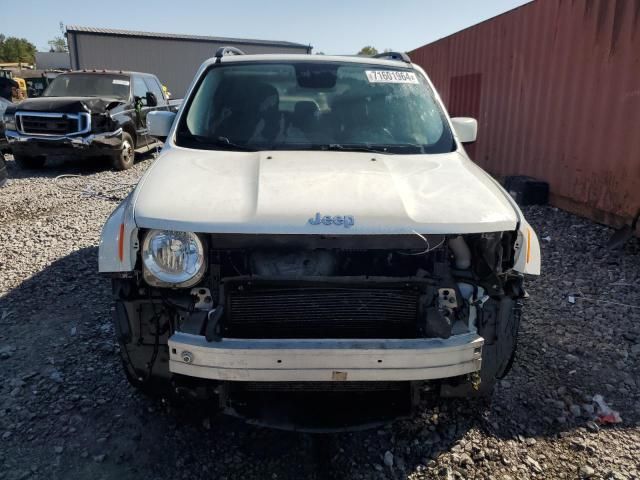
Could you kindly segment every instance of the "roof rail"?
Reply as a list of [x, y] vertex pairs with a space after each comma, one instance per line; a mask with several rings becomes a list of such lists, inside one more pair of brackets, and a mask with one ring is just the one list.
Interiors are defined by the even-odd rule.
[[373, 56], [373, 58], [387, 58], [393, 60], [398, 60], [402, 61], [406, 63], [411, 63], [411, 59], [406, 53], [402, 52], [396, 52], [391, 51], [379, 53]]
[[216, 63], [220, 62], [222, 57], [224, 56], [231, 55], [244, 55], [245, 53], [241, 50], [235, 47], [227, 46], [222, 46], [224, 47], [219, 47], [215, 53]]

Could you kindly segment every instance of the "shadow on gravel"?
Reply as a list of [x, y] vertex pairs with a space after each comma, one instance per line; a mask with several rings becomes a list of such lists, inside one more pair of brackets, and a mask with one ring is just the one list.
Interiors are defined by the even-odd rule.
[[[626, 384], [629, 372], [638, 372], [639, 363], [630, 356], [622, 366], [619, 348], [636, 331], [627, 329], [627, 310], [619, 310], [606, 327], [602, 325], [602, 310], [571, 312], [572, 304], [548, 296], [552, 289], [571, 290], [555, 272], [531, 283], [531, 298], [521, 328], [519, 353], [513, 371], [498, 387], [490, 406], [478, 401], [428, 401], [414, 418], [369, 431], [328, 435], [291, 433], [250, 426], [232, 418], [216, 416], [210, 408], [198, 405], [176, 408], [144, 398], [130, 387], [121, 371], [110, 316], [110, 284], [97, 274], [97, 248], [92, 246], [62, 257], [0, 298], [0, 362], [5, 380], [0, 389], [0, 431], [4, 431], [1, 460], [10, 474], [5, 478], [18, 478], [31, 468], [48, 478], [82, 479], [87, 478], [324, 478], [402, 478], [435, 463], [443, 453], [453, 451], [462, 456], [495, 456], [489, 460], [500, 461], [500, 450], [489, 452], [461, 447], [460, 440], [473, 430], [486, 436], [525, 442], [532, 438], [555, 438], [586, 426], [591, 395], [601, 393], [622, 413], [622, 428], [639, 425], [639, 414], [632, 409], [638, 397], [637, 384]], [[393, 468], [385, 464], [385, 452], [393, 453]], [[549, 262], [556, 261], [548, 251]]]

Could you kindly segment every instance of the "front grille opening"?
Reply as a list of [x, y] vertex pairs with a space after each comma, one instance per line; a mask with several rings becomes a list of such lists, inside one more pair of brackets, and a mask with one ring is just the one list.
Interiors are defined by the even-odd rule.
[[76, 114], [71, 115], [47, 116], [35, 114], [29, 114], [19, 113], [20, 124], [20, 128], [24, 134], [43, 135], [66, 135], [78, 133], [88, 127], [88, 120]]
[[412, 408], [411, 382], [245, 382], [229, 382], [229, 405], [238, 415], [250, 419], [256, 423], [278, 428], [315, 431], [332, 431], [336, 430], [371, 427], [401, 417], [410, 416]]
[[420, 294], [419, 290], [387, 287], [373, 287], [355, 288], [334, 286], [318, 287], [293, 287], [279, 288], [238, 286], [229, 288], [225, 309], [227, 316], [223, 329], [224, 336], [239, 338], [416, 338]]

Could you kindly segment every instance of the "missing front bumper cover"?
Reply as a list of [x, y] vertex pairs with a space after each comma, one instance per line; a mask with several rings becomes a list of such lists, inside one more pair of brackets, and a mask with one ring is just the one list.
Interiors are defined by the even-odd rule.
[[[405, 381], [438, 379], [462, 375], [480, 370], [483, 338], [474, 333], [453, 336], [448, 339], [289, 339], [243, 339], [223, 338], [220, 342], [209, 343], [204, 336], [181, 333], [176, 333], [169, 339], [170, 369], [173, 373], [214, 380], [271, 382], [286, 381], [318, 382], [325, 381]], [[185, 350], [192, 354], [190, 363], [185, 363], [181, 356]]]

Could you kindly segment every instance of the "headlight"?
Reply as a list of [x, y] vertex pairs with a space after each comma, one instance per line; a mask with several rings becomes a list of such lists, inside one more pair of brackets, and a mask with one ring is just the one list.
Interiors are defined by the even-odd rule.
[[2, 121], [4, 124], [6, 130], [16, 130], [15, 117], [16, 116], [12, 113], [9, 114], [5, 113], [2, 117]]
[[159, 230], [150, 230], [145, 237], [142, 250], [143, 272], [145, 281], [151, 285], [158, 286], [174, 286], [188, 287], [194, 285], [202, 278], [206, 269], [205, 252], [202, 241], [196, 234], [189, 232], [183, 232]]

